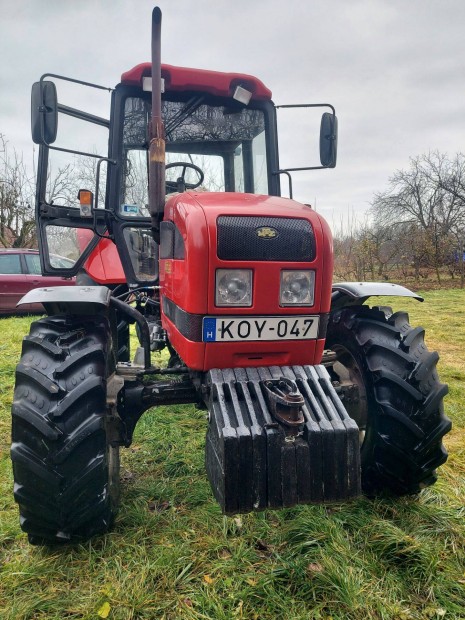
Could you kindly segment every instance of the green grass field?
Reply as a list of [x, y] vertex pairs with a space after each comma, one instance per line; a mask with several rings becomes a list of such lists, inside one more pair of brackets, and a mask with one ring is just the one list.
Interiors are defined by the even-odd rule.
[[445, 408], [455, 427], [446, 440], [450, 460], [441, 469], [438, 483], [415, 498], [370, 501], [363, 498], [349, 504], [304, 507], [229, 518], [222, 516], [211, 494], [204, 470], [205, 413], [189, 406], [151, 410], [140, 421], [132, 447], [122, 451], [122, 506], [113, 532], [77, 547], [51, 548], [31, 547], [19, 527], [17, 508], [12, 496], [13, 482], [9, 458], [10, 414], [15, 365], [31, 319], [1, 319], [0, 324], [0, 614], [1, 620], [44, 619], [226, 619], [394, 619], [465, 618], [465, 396], [465, 290], [429, 291], [424, 304], [396, 298], [382, 301], [409, 311], [412, 324], [426, 326], [428, 347], [441, 352], [440, 375], [450, 388]]

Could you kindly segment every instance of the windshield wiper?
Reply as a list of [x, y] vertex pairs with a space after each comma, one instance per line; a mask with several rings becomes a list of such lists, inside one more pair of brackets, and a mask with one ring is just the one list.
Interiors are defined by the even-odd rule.
[[189, 100], [181, 110], [168, 121], [165, 125], [165, 135], [169, 138], [171, 133], [184, 122], [184, 120], [194, 113], [200, 106], [203, 102], [205, 97], [200, 95], [199, 97], [195, 97]]

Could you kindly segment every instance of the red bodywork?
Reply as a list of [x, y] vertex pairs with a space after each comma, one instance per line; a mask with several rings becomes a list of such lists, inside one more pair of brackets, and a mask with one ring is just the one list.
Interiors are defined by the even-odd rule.
[[[325, 221], [308, 207], [284, 198], [248, 194], [187, 192], [170, 199], [166, 206], [164, 219], [174, 222], [183, 237], [185, 248], [185, 258], [160, 260], [160, 276], [161, 294], [190, 315], [213, 316], [268, 316], [311, 315], [328, 313], [330, 305], [333, 259], [331, 234]], [[251, 261], [224, 261], [219, 259], [216, 252], [217, 242], [216, 224], [218, 216], [247, 215], [307, 219], [314, 228], [316, 246], [316, 258], [313, 262]], [[207, 370], [214, 368], [303, 365], [320, 363], [325, 339], [295, 340], [196, 343], [183, 336], [176, 325], [162, 311], [162, 322], [170, 341], [187, 366], [196, 370]], [[215, 271], [219, 268], [241, 268], [253, 270], [253, 305], [247, 308], [215, 307]], [[315, 304], [310, 307], [279, 307], [280, 273], [281, 269], [312, 269], [316, 271], [315, 290]]]
[[117, 248], [113, 241], [109, 239], [101, 239], [88, 258], [84, 266], [86, 271], [92, 279], [101, 284], [118, 284], [125, 283], [126, 279]]
[[[192, 91], [197, 91], [219, 96], [232, 97], [237, 86], [241, 86], [252, 92], [252, 99], [259, 100], [271, 100], [272, 93], [261, 81], [254, 77], [246, 74], [218, 72], [214, 71], [194, 69], [161, 64], [161, 74], [164, 81], [164, 91], [175, 91], [179, 92]], [[122, 74], [120, 83], [130, 86], [142, 86], [143, 77], [151, 77], [152, 69], [151, 63], [143, 63]]]

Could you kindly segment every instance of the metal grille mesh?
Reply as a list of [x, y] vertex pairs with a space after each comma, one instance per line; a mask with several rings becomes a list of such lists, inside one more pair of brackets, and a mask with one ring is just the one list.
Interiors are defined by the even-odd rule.
[[[217, 221], [217, 250], [218, 258], [228, 260], [280, 261], [307, 262], [313, 261], [316, 253], [314, 232], [310, 223], [306, 219], [270, 217], [242, 216], [220, 216]], [[260, 232], [264, 229], [272, 229], [276, 232], [274, 237], [260, 236]]]

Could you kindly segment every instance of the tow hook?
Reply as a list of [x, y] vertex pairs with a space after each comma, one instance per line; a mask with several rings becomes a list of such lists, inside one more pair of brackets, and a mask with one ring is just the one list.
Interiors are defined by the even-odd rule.
[[280, 422], [286, 426], [293, 428], [303, 425], [305, 421], [302, 408], [304, 404], [304, 398], [299, 392], [296, 383], [292, 380], [283, 377], [269, 380], [264, 381], [265, 394], [271, 414]]

